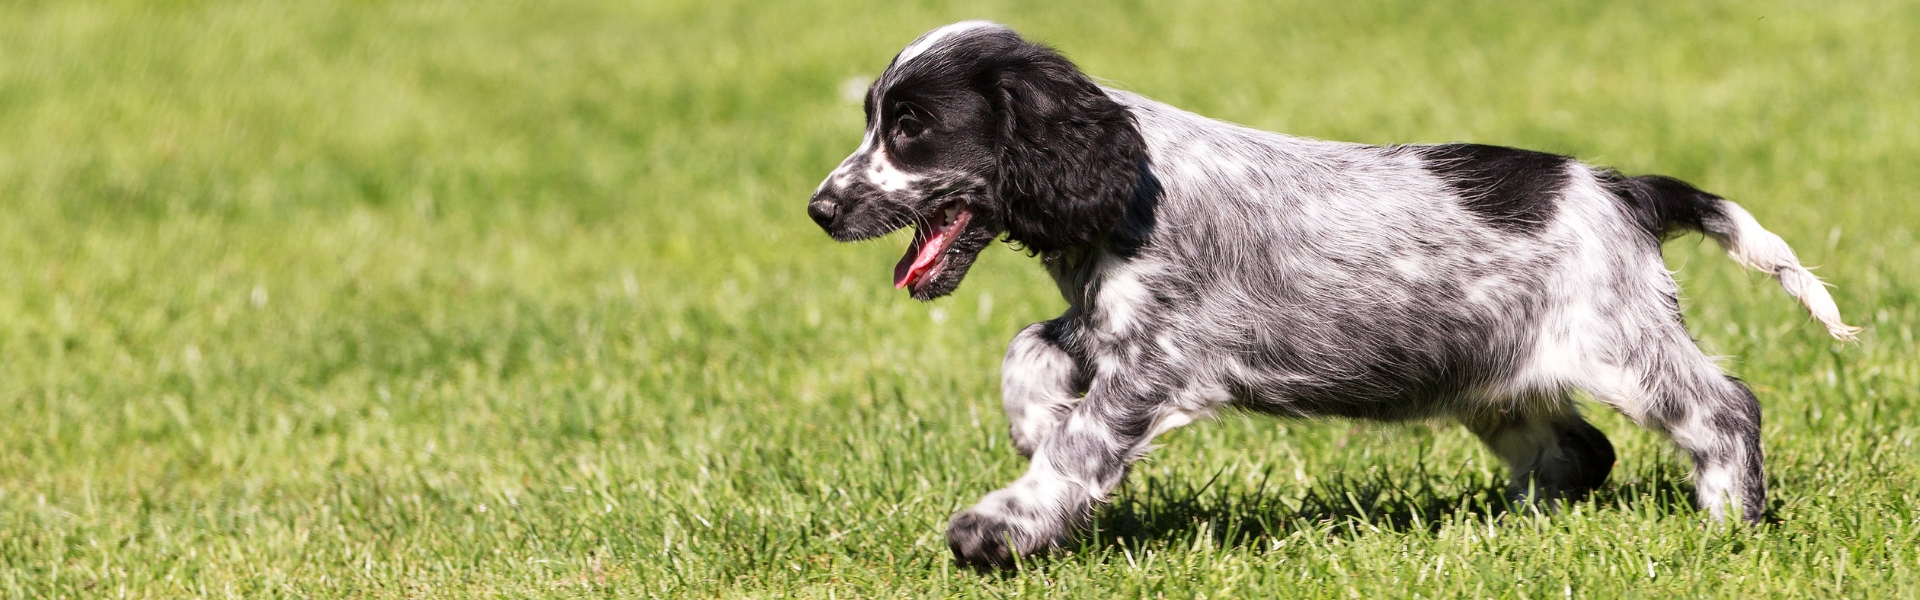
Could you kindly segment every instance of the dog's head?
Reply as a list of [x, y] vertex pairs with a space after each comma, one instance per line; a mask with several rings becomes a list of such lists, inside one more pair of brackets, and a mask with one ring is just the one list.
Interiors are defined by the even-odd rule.
[[921, 36], [901, 51], [865, 95], [866, 130], [861, 146], [829, 175], [810, 199], [808, 214], [839, 242], [874, 238], [911, 225], [916, 235], [894, 270], [895, 287], [907, 288], [915, 299], [930, 300], [953, 292], [980, 251], [1001, 235], [1039, 254], [1092, 245], [1106, 237], [1123, 215], [1142, 174], [1146, 149], [1130, 113], [1056, 51], [1027, 41], [1003, 26], [981, 20], [944, 26]]

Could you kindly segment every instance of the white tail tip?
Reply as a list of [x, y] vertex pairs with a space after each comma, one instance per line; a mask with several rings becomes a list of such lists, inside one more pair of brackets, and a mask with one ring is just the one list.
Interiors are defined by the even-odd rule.
[[1725, 248], [1734, 260], [1746, 267], [1767, 273], [1775, 277], [1786, 291], [1801, 302], [1813, 318], [1821, 322], [1833, 338], [1853, 343], [1862, 329], [1844, 324], [1834, 301], [1822, 281], [1803, 266], [1783, 239], [1762, 227], [1750, 214], [1733, 202], [1722, 200], [1720, 206], [1726, 220], [1708, 219], [1704, 223], [1707, 233]]

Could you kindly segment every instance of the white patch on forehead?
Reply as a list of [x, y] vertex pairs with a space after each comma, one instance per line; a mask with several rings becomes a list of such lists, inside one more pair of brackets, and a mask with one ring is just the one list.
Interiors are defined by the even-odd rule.
[[[874, 130], [867, 131], [860, 147], [840, 164], [816, 189], [816, 193], [829, 187], [844, 188], [857, 176], [862, 176], [876, 188], [889, 193], [905, 190], [925, 178], [904, 171], [892, 163]], [[975, 20], [955, 23], [941, 27], [922, 35], [902, 50], [895, 60], [896, 67], [934, 47], [942, 41], [956, 34], [975, 29], [1005, 27], [989, 21]], [[849, 80], [845, 88], [850, 90], [854, 88], [854, 80]]]
[[911, 43], [900, 52], [895, 61], [895, 65], [902, 65], [923, 53], [954, 34], [974, 29], [987, 28], [1002, 28], [998, 24], [983, 20], [971, 20], [946, 25], [924, 34]]

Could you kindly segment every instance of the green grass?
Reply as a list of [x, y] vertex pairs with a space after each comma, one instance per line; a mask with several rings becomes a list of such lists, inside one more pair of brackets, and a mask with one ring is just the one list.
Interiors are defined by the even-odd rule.
[[[225, 2], [27, 2], [0, 3], [0, 593], [10, 597], [527, 596], [1054, 597], [1914, 597], [1920, 594], [1920, 362], [1914, 338], [1919, 309], [1920, 4], [1909, 2], [1201, 2], [1036, 8], [1024, 3], [593, 1], [543, 3]], [[997, 409], [997, 360], [1011, 334], [1063, 307], [1038, 266], [1015, 251], [993, 248], [954, 297], [922, 306], [887, 285], [902, 239], [836, 246], [803, 216], [805, 195], [859, 140], [860, 110], [838, 91], [848, 79], [872, 75], [914, 35], [946, 21], [996, 18], [1057, 45], [1102, 79], [1210, 115], [1287, 133], [1374, 143], [1467, 140], [1561, 151], [1628, 170], [1678, 175], [1742, 202], [1834, 285], [1843, 313], [1868, 329], [1858, 346], [1831, 343], [1772, 282], [1740, 270], [1697, 237], [1668, 244], [1693, 330], [1760, 394], [1777, 524], [1715, 529], [1688, 506], [1685, 462], [1655, 436], [1593, 409], [1623, 456], [1607, 490], [1554, 517], [1499, 514], [1500, 467], [1458, 427], [1227, 417], [1170, 434], [1105, 509], [1084, 544], [1016, 575], [983, 577], [948, 567], [944, 519], [1021, 472]]]

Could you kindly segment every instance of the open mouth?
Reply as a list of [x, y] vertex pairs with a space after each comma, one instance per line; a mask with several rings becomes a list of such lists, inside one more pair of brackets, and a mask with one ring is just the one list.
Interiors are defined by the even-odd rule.
[[939, 275], [945, 268], [948, 262], [948, 250], [965, 229], [972, 216], [970, 211], [961, 202], [953, 202], [944, 206], [927, 219], [925, 224], [916, 227], [914, 236], [904, 255], [894, 268], [894, 282], [896, 289], [910, 287], [917, 288], [923, 283]]

